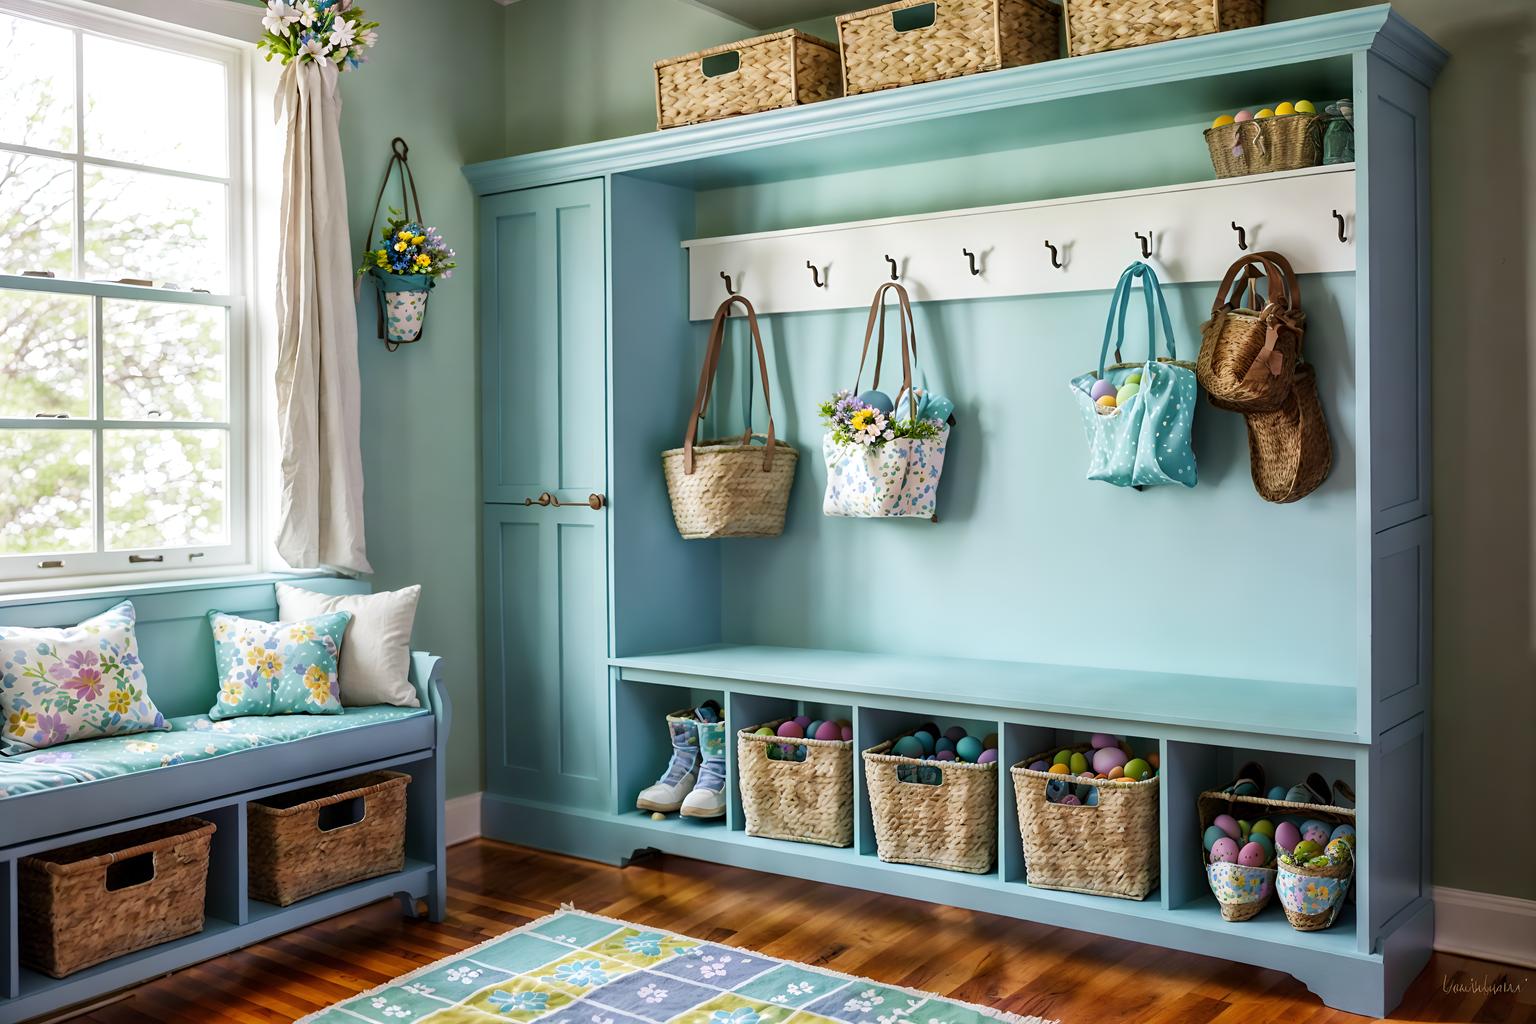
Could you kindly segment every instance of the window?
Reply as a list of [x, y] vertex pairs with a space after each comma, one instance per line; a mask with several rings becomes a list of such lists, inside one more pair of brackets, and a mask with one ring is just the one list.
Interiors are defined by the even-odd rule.
[[238, 237], [245, 216], [240, 121], [245, 104], [242, 50], [186, 32], [171, 32], [49, 0], [0, 1], [0, 203], [0, 582], [243, 564], [248, 556], [244, 267]]

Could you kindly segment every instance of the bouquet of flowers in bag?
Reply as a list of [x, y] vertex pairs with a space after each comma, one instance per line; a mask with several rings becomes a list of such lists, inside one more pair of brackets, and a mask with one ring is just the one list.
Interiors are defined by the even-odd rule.
[[[948, 413], [941, 417], [923, 418], [939, 411], [932, 407], [932, 399], [919, 389], [918, 418], [903, 418], [896, 413], [888, 396], [878, 391], [867, 391], [857, 395], [843, 388], [820, 406], [821, 417], [831, 436], [840, 443], [873, 447], [901, 438], [929, 440], [939, 437]], [[907, 400], [903, 395], [903, 409], [907, 408]]]

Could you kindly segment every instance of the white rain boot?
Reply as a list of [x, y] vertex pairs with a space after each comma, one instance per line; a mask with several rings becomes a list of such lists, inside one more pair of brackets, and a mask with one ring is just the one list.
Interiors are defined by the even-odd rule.
[[685, 795], [694, 787], [699, 759], [697, 721], [691, 708], [667, 716], [673, 751], [666, 771], [657, 782], [639, 793], [636, 803], [637, 809], [671, 814], [683, 805]]
[[702, 758], [697, 783], [681, 804], [681, 816], [700, 818], [721, 817], [725, 812], [725, 722], [698, 722], [697, 727], [698, 742]]

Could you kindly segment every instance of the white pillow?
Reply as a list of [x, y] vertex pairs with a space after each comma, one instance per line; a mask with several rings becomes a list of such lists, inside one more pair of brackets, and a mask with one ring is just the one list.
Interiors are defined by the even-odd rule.
[[421, 588], [417, 585], [394, 591], [357, 595], [325, 595], [277, 582], [278, 620], [290, 622], [340, 611], [350, 612], [353, 618], [344, 635], [340, 653], [338, 679], [342, 705], [356, 707], [384, 704], [406, 707], [421, 707], [416, 688], [409, 682], [410, 646], [412, 628]]

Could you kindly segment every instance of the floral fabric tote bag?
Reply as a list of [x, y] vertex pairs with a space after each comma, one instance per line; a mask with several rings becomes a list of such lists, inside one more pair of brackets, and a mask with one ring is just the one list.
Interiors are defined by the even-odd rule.
[[[942, 473], [953, 407], [948, 399], [912, 385], [917, 343], [908, 292], [898, 283], [886, 282], [876, 291], [866, 329], [858, 376], [852, 389], [839, 392], [822, 405], [823, 420], [828, 429], [823, 439], [823, 453], [828, 475], [823, 507], [824, 515], [838, 517], [935, 517], [938, 482]], [[885, 300], [887, 292], [895, 292], [900, 330], [902, 381], [894, 401], [879, 389], [884, 340]], [[874, 377], [871, 391], [859, 391], [872, 337], [876, 342]]]
[[[1171, 483], [1193, 488], [1198, 482], [1190, 430], [1197, 398], [1197, 381], [1193, 365], [1177, 361], [1171, 320], [1154, 270], [1142, 261], [1133, 262], [1122, 275], [1114, 293], [1102, 343], [1098, 369], [1073, 378], [1069, 385], [1082, 415], [1090, 452], [1089, 479], [1140, 488]], [[1146, 310], [1149, 353], [1145, 363], [1122, 362], [1121, 350], [1135, 283], [1139, 278]], [[1158, 324], [1165, 340], [1167, 356], [1158, 355]], [[1115, 363], [1105, 366], [1113, 338]]]

